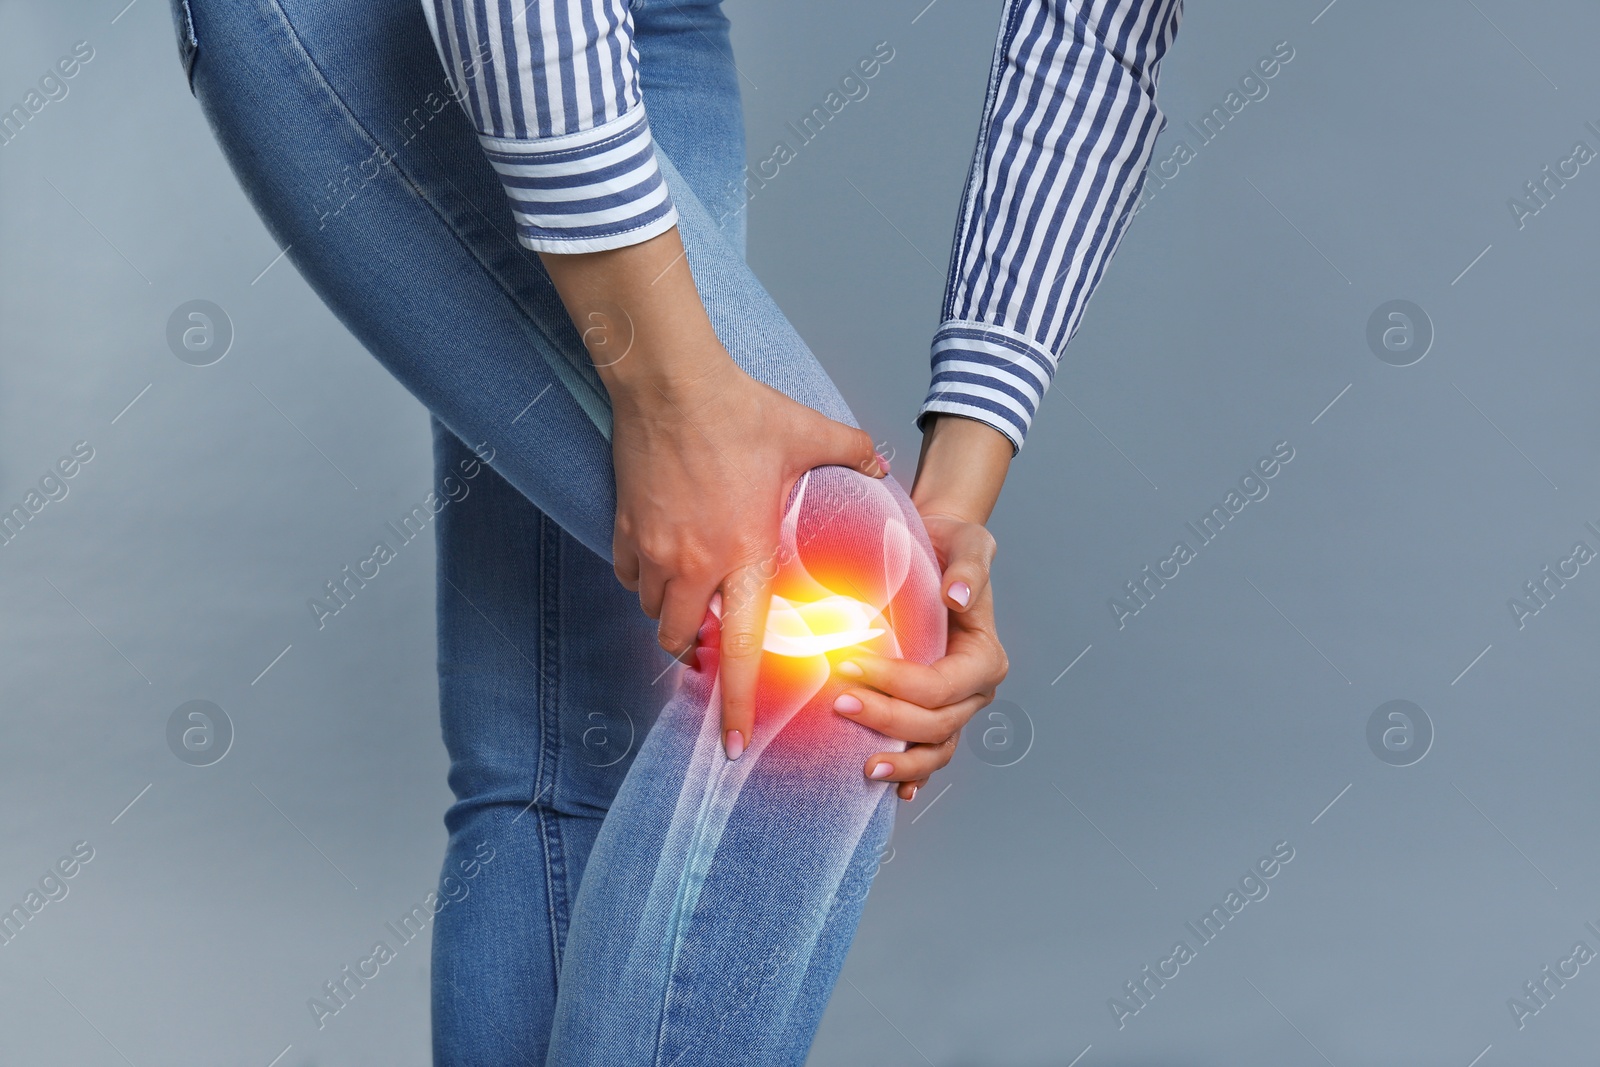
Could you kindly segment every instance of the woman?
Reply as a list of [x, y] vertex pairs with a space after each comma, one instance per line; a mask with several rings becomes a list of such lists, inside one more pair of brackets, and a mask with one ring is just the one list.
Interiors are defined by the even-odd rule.
[[[434, 1057], [439, 1064], [802, 1063], [842, 962], [893, 818], [890, 782], [905, 800], [951, 757], [961, 726], [989, 701], [1007, 666], [993, 627], [986, 520], [1056, 361], [1129, 216], [1160, 119], [1153, 100], [1155, 69], [1177, 26], [1177, 0], [1014, 0], [1008, 5], [957, 241], [913, 496], [900, 490], [821, 368], [743, 263], [742, 125], [725, 20], [712, 0], [173, 0], [179, 43], [191, 84], [250, 199], [318, 295], [432, 413], [438, 478], [472, 477], [471, 496], [439, 516], [440, 704], [455, 796], [444, 876], [473, 870], [475, 891], [436, 920], [433, 967]], [[621, 711], [643, 738], [633, 759], [593, 758], [593, 733]], [[657, 676], [658, 646], [689, 664], [673, 679]]]

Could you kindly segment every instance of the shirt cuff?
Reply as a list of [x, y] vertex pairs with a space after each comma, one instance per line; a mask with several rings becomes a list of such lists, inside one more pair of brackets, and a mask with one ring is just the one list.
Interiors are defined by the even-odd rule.
[[983, 422], [1005, 435], [1012, 443], [1014, 456], [1019, 450], [1056, 367], [1053, 355], [1030, 338], [1001, 326], [953, 319], [941, 325], [932, 342], [932, 380], [929, 393], [916, 417], [920, 429], [930, 413], [949, 413]]
[[579, 133], [536, 140], [517, 140], [479, 134], [480, 141], [510, 200], [520, 245], [540, 252], [575, 253], [601, 251], [640, 243], [673, 227], [679, 219], [657, 162], [647, 117], [640, 106], [618, 119]]

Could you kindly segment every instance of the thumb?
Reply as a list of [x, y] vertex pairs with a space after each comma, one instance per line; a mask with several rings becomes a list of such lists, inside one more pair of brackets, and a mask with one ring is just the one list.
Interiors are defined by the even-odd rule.
[[980, 600], [989, 583], [992, 564], [996, 551], [996, 540], [981, 524], [962, 522], [941, 529], [942, 523], [930, 524], [930, 534], [937, 532], [940, 536], [934, 546], [945, 563], [941, 581], [941, 588], [947, 604], [952, 610], [964, 611]]
[[801, 429], [802, 439], [807, 443], [803, 453], [807, 456], [806, 468], [827, 465], [846, 466], [872, 478], [885, 477], [889, 471], [889, 463], [876, 453], [871, 436], [864, 431], [813, 412], [814, 419]]
[[722, 733], [726, 756], [737, 760], [751, 740], [755, 713], [755, 703], [765, 624], [770, 596], [770, 579], [763, 576], [761, 564], [744, 566], [730, 574], [722, 584], [719, 670], [722, 698]]

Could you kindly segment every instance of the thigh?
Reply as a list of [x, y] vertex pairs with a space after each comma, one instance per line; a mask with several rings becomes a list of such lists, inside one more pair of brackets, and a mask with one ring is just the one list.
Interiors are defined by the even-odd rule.
[[[609, 559], [615, 499], [609, 452], [609, 405], [585, 351], [536, 256], [514, 244], [504, 195], [446, 81], [416, 0], [187, 0], [197, 48], [193, 87], [243, 187], [291, 261], [354, 334], [455, 436], [486, 453], [494, 470], [592, 551]], [[687, 256], [713, 324], [732, 356], [753, 376], [833, 418], [854, 422], [838, 391], [662, 148], [661, 167], [678, 207]]]
[[517, 816], [532, 809], [595, 821], [564, 847], [565, 897], [576, 892], [592, 837], [671, 688], [662, 682], [672, 661], [656, 642], [654, 626], [616, 581], [608, 563], [587, 550], [489, 468], [463, 479], [461, 471], [479, 465], [471, 450], [435, 420], [436, 473], [440, 480], [455, 478], [460, 490], [436, 520], [438, 657], [443, 739], [451, 759], [450, 784], [457, 800], [445, 817], [453, 838], [476, 813], [491, 808]]
[[725, 239], [743, 256], [746, 236], [745, 143], [739, 72], [732, 53], [728, 22], [720, 0], [634, 0], [635, 41], [640, 55], [641, 90], [647, 103], [654, 139], [692, 188]]

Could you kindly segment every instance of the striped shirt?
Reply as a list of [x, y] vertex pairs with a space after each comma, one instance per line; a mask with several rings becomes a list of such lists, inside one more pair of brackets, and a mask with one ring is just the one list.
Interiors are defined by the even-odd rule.
[[978, 141], [958, 219], [941, 319], [932, 344], [933, 382], [918, 417], [941, 411], [984, 421], [1006, 435], [1018, 450], [1066, 345], [1078, 328], [1083, 309], [1132, 216], [1156, 138], [1165, 121], [1155, 102], [1157, 67], [1177, 32], [1182, 0], [1012, 0], [1007, 5], [992, 67]]
[[[941, 319], [932, 343], [932, 385], [917, 418], [945, 412], [982, 421], [1006, 436], [1019, 449], [1063, 352], [1135, 209], [1155, 140], [1165, 121], [1155, 101], [1158, 66], [1176, 35], [1183, 0], [1006, 0], [975, 151], [958, 218]], [[675, 226], [677, 215], [658, 168], [641, 95], [629, 0], [421, 0], [446, 70], [507, 192], [522, 245], [541, 252], [589, 252], [636, 244]]]
[[571, 253], [600, 251], [641, 242], [674, 227], [678, 217], [658, 166], [641, 92], [629, 0], [421, 0], [429, 26], [457, 98], [477, 128], [481, 145], [507, 192], [521, 245], [537, 251]]

